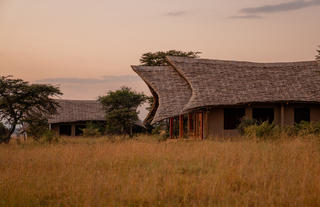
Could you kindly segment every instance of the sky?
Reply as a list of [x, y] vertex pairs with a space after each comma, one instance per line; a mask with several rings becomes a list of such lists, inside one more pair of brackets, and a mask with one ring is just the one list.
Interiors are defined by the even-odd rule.
[[162, 0], [20, 0], [0, 0], [0, 75], [12, 75], [16, 78], [21, 78], [32, 83], [47, 83], [59, 86], [64, 94], [61, 98], [68, 99], [94, 99], [110, 90], [115, 90], [123, 86], [129, 86], [135, 90], [150, 95], [148, 89], [141, 79], [133, 72], [129, 65], [139, 65], [139, 59], [143, 53], [168, 50], [173, 49], [187, 51], [200, 51], [202, 58], [264, 62], [277, 62], [314, 60], [317, 47], [320, 43], [320, 0]]

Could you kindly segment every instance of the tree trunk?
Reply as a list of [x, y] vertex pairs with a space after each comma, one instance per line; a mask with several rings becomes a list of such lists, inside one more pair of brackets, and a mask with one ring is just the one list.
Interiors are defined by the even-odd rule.
[[130, 138], [134, 137], [133, 136], [133, 127], [131, 123], [130, 125]]
[[11, 137], [14, 132], [16, 128], [16, 124], [13, 124], [10, 130], [9, 131], [8, 135], [3, 139], [0, 140], [0, 144], [5, 143], [5, 144], [9, 144]]

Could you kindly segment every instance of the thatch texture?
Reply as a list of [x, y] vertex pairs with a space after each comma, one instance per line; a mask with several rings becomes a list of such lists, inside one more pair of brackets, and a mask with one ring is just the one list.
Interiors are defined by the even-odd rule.
[[83, 121], [105, 121], [105, 112], [102, 107], [102, 105], [98, 102], [94, 100], [57, 100], [60, 106], [58, 109], [58, 113], [54, 116], [49, 119], [49, 123], [53, 124], [54, 123], [65, 123]]
[[[59, 103], [60, 107], [58, 109], [58, 113], [52, 117], [48, 120], [49, 124], [60, 123], [69, 123], [85, 121], [106, 121], [106, 113], [102, 105], [98, 101], [92, 100], [66, 100], [58, 99], [60, 100], [55, 100]], [[134, 121], [134, 125], [139, 126], [145, 128], [145, 127], [141, 120]]]
[[157, 110], [152, 120], [152, 124], [167, 118], [176, 116], [181, 114], [185, 105], [186, 105], [189, 100], [191, 96], [191, 89], [189, 85], [183, 78], [174, 68], [166, 66], [155, 66], [157, 67], [149, 66], [132, 66], [133, 70], [140, 76], [153, 91], [158, 96], [155, 96], [156, 100], [158, 97], [159, 105], [157, 109], [157, 104], [154, 105], [153, 109], [149, 115], [146, 120], [152, 116], [153, 111]]
[[280, 102], [303, 103], [320, 103], [320, 67], [316, 61], [281, 63], [261, 63], [199, 59], [180, 57], [167, 57], [172, 67], [162, 66], [153, 67], [151, 66], [133, 66], [133, 70], [146, 82], [153, 94], [156, 101], [152, 110], [146, 118], [154, 123], [167, 118], [176, 116], [198, 108], [238, 105], [253, 103], [275, 103]]
[[[167, 57], [172, 66], [188, 81], [192, 89], [192, 96], [188, 102], [184, 107], [184, 112], [192, 109], [210, 106], [229, 105], [252, 103], [279, 102], [305, 102], [320, 103], [320, 69], [316, 61], [284, 63], [257, 63], [233, 61], [210, 60], [204, 59], [197, 59], [178, 57]], [[170, 107], [168, 104], [162, 107]]]

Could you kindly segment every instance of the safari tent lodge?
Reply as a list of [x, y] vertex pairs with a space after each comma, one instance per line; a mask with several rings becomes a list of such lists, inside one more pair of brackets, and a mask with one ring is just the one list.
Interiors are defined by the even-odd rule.
[[182, 138], [187, 136], [202, 139], [210, 137], [232, 137], [240, 135], [237, 129], [241, 119], [245, 117], [261, 121], [268, 121], [283, 126], [291, 126], [300, 121], [309, 121], [316, 122], [320, 121], [320, 68], [317, 61], [280, 63], [260, 63], [203, 59], [180, 57], [167, 57], [169, 66], [132, 66], [133, 70], [144, 80], [154, 97], [153, 107], [144, 122], [154, 124], [163, 120], [170, 120], [170, 137], [173, 138], [173, 127], [179, 126], [179, 137]]

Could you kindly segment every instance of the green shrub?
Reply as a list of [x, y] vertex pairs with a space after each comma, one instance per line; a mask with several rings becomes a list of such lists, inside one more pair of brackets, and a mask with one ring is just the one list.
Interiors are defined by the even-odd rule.
[[299, 136], [311, 135], [311, 134], [315, 135], [319, 135], [320, 133], [320, 122], [316, 123], [314, 122], [310, 122], [302, 121], [299, 123], [294, 125], [293, 129], [291, 129], [291, 134]]
[[273, 123], [270, 124], [268, 121], [266, 121], [259, 125], [257, 124], [251, 125], [249, 126], [244, 129], [244, 135], [249, 136], [247, 137], [252, 137], [260, 139], [275, 138], [280, 138], [281, 132], [281, 128]]
[[160, 121], [162, 122], [159, 122], [153, 125], [153, 128], [151, 133], [154, 135], [158, 135], [163, 134], [163, 131], [166, 131], [168, 127], [167, 128], [167, 123], [164, 121]]
[[58, 142], [59, 141], [59, 137], [52, 131], [50, 130], [46, 130], [48, 131], [45, 131], [42, 137], [44, 142], [46, 143], [50, 143], [50, 144], [54, 142]]
[[244, 135], [245, 133], [245, 129], [250, 126], [258, 124], [257, 123], [257, 121], [253, 119], [248, 118], [244, 117], [246, 118], [243, 118], [238, 126], [238, 130], [239, 130], [241, 135]]
[[89, 122], [86, 124], [86, 128], [82, 129], [83, 133], [83, 136], [88, 137], [95, 137], [100, 136], [104, 133], [100, 132], [102, 131], [101, 126], [93, 122]]
[[35, 140], [38, 141], [42, 138], [48, 133], [49, 129], [49, 125], [48, 121], [45, 117], [37, 116], [31, 116], [33, 117], [28, 117], [28, 118], [25, 130], [29, 137], [31, 137]]
[[243, 131], [242, 135], [244, 135], [248, 137], [252, 137], [260, 139], [270, 139], [279, 138], [283, 135], [287, 136], [288, 137], [300, 136], [313, 135], [320, 135], [320, 122], [316, 123], [312, 122], [307, 122], [303, 121], [291, 127], [287, 126], [288, 127], [281, 127], [272, 123], [270, 125], [270, 123], [266, 121], [261, 124], [260, 125], [256, 123], [252, 125], [249, 121], [245, 121], [239, 125], [241, 125], [242, 126], [238, 128]]

